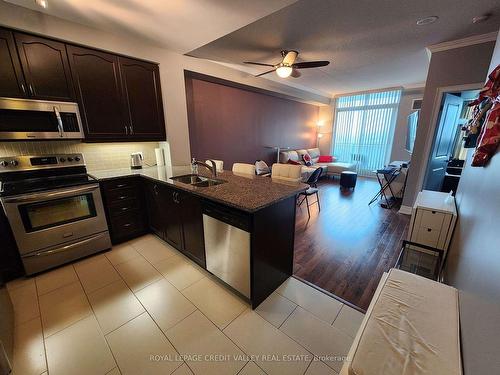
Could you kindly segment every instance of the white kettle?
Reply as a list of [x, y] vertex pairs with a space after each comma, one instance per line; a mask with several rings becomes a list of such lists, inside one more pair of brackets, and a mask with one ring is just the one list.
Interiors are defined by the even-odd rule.
[[142, 152], [136, 152], [131, 154], [131, 169], [141, 169], [143, 165], [143, 156]]

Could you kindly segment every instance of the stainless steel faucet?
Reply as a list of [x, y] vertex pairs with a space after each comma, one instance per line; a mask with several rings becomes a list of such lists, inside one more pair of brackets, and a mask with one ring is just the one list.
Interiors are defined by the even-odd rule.
[[211, 166], [210, 166], [206, 163], [199, 161], [193, 158], [192, 162], [190, 163], [193, 165], [198, 165], [202, 166], [206, 168], [210, 171], [213, 178], [215, 178], [217, 177], [217, 173], [216, 164], [213, 160], [207, 160], [213, 165]]

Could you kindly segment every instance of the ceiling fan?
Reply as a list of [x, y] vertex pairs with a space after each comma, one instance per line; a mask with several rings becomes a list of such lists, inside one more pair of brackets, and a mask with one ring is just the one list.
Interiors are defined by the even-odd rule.
[[295, 62], [299, 52], [294, 50], [281, 50], [282, 61], [277, 64], [272, 64], [253, 62], [243, 62], [246, 64], [262, 66], [272, 67], [273, 69], [259, 74], [254, 77], [258, 77], [271, 73], [275, 71], [278, 76], [282, 78], [286, 78], [290, 76], [296, 78], [301, 76], [299, 69], [314, 68], [322, 67], [329, 65], [330, 61], [321, 61], [299, 62]]

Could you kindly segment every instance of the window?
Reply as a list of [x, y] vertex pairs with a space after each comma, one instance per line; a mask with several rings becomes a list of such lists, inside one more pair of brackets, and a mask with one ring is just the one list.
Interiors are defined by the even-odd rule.
[[394, 90], [390, 91], [366, 93], [336, 98], [336, 115], [334, 129], [333, 153], [338, 161], [355, 163], [357, 173], [366, 176], [371, 176], [373, 170], [379, 169], [388, 163], [392, 142], [398, 107], [401, 95], [401, 90]]

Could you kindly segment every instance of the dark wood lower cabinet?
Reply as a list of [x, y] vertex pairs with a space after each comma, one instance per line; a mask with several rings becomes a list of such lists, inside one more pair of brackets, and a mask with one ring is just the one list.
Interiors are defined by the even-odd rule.
[[9, 281], [23, 275], [24, 274], [24, 270], [14, 237], [12, 233], [6, 216], [0, 206], [0, 286]]
[[112, 242], [116, 244], [142, 235], [147, 232], [147, 225], [146, 206], [144, 200], [144, 192], [142, 186], [142, 181], [138, 178], [133, 177], [131, 178], [123, 178], [106, 181], [101, 184], [103, 199], [107, 216]]
[[200, 198], [188, 193], [160, 184], [162, 183], [145, 182], [146, 200], [148, 204], [149, 227], [151, 231], [155, 233], [178, 250], [199, 264], [200, 266], [205, 267], [205, 255], [203, 229], [201, 202]]

